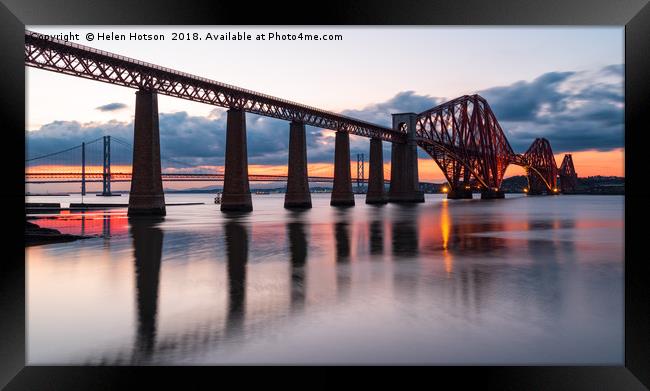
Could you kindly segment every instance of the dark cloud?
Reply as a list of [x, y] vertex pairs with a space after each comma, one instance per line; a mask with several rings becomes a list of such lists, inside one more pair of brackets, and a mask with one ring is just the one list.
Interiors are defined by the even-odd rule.
[[392, 98], [385, 102], [369, 105], [362, 109], [354, 110], [347, 110], [342, 112], [342, 114], [380, 125], [388, 126], [392, 126], [391, 114], [410, 112], [419, 113], [442, 103], [445, 99], [433, 97], [428, 95], [418, 95], [413, 91], [405, 91], [397, 94]]
[[125, 104], [123, 103], [119, 103], [115, 102], [117, 103], [111, 103], [97, 107], [96, 109], [103, 112], [115, 111], [123, 109], [129, 107]]
[[[161, 145], [161, 153], [164, 157], [194, 165], [224, 165], [226, 133], [226, 111], [221, 109], [216, 109], [207, 117], [189, 115], [185, 112], [159, 113], [159, 122]], [[105, 123], [96, 123], [82, 124], [76, 121], [56, 121], [45, 125], [35, 131], [30, 131], [26, 133], [27, 158], [39, 156], [62, 150], [109, 135], [129, 143], [133, 141], [133, 122], [110, 121]], [[288, 122], [247, 113], [247, 135], [249, 164], [286, 164], [287, 160], [289, 126]], [[309, 162], [320, 162], [331, 161], [333, 156], [333, 145], [328, 145], [322, 130], [308, 127]], [[122, 147], [115, 144], [112, 152], [118, 152]]]
[[[549, 139], [555, 152], [586, 150], [590, 149], [607, 150], [623, 146], [623, 65], [611, 65], [594, 72], [548, 72], [531, 81], [519, 81], [507, 86], [495, 87], [477, 92], [487, 99], [515, 151], [524, 152], [536, 137], [545, 137]], [[161, 151], [164, 156], [195, 165], [224, 165], [226, 114], [225, 109], [217, 108], [207, 117], [192, 116], [184, 112], [160, 114]], [[39, 130], [27, 132], [27, 155], [32, 157], [63, 149], [107, 135], [133, 142], [133, 123], [114, 121], [84, 124], [74, 121], [56, 121], [42, 126]], [[247, 114], [247, 132], [249, 160], [250, 164], [287, 164], [289, 124], [285, 121], [255, 115]], [[402, 112], [422, 112], [449, 99], [417, 94], [412, 91], [403, 91], [384, 102], [369, 105], [361, 109], [343, 111], [342, 114], [385, 126], [391, 126], [391, 114]], [[307, 126], [308, 157], [309, 163], [332, 162], [334, 154], [333, 132]], [[351, 136], [351, 158], [355, 159], [357, 153], [368, 153], [368, 139]], [[101, 110], [113, 110], [127, 105], [114, 103], [97, 108]], [[390, 143], [384, 143], [384, 157], [388, 162], [390, 155]], [[425, 153], [420, 150], [420, 157], [426, 157]]]
[[568, 72], [549, 72], [535, 79], [531, 82], [520, 81], [508, 86], [490, 88], [479, 93], [486, 98], [495, 112], [499, 121], [529, 121], [533, 120], [544, 104], [552, 105], [551, 110], [562, 110], [565, 103], [563, 99], [565, 97], [557, 90], [559, 84], [567, 80], [574, 73]]
[[[412, 91], [405, 91], [397, 94], [392, 98], [384, 102], [368, 105], [362, 109], [352, 110], [346, 110], [341, 114], [388, 127], [392, 126], [392, 114], [410, 112], [419, 113], [436, 106], [445, 101], [443, 98], [439, 98], [426, 95], [419, 95]], [[369, 142], [367, 139], [360, 137], [352, 137], [350, 143], [352, 159], [356, 159], [356, 153], [366, 153], [365, 159], [368, 160]], [[383, 143], [384, 151], [384, 160], [389, 162], [391, 146], [390, 143]], [[429, 156], [421, 150], [418, 152], [421, 157]]]
[[618, 76], [622, 76], [624, 73], [624, 64], [613, 64], [602, 68], [601, 72], [604, 74], [609, 73], [618, 77]]
[[529, 82], [521, 81], [505, 86], [491, 88], [479, 92], [489, 103], [515, 152], [524, 152], [536, 137], [544, 137], [550, 140], [554, 152], [563, 152], [593, 149], [604, 151], [624, 147], [624, 114], [623, 66], [618, 64], [605, 67], [595, 72], [549, 72]]

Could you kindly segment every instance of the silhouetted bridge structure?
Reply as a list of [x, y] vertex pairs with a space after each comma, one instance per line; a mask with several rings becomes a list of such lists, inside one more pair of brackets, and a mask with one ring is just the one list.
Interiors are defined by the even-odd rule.
[[[102, 183], [102, 195], [111, 196], [111, 182], [130, 182], [132, 178], [131, 168], [132, 164], [131, 160], [133, 153], [132, 146], [126, 141], [114, 136], [103, 136], [87, 142], [83, 142], [79, 145], [27, 159], [26, 183], [38, 184], [51, 183], [81, 183], [81, 194], [86, 196], [86, 183]], [[190, 164], [174, 159], [161, 156], [161, 162], [168, 165], [169, 172], [165, 172], [164, 165], [161, 174], [163, 182], [223, 182], [225, 178], [224, 174], [212, 168], [207, 168]], [[247, 179], [251, 182], [287, 182], [289, 176], [278, 174], [249, 174]], [[352, 178], [358, 185], [367, 183], [362, 159], [358, 163], [358, 176]], [[308, 176], [308, 182], [321, 183], [330, 183], [334, 181], [334, 176], [315, 176]], [[129, 169], [125, 171], [115, 171], [114, 164], [121, 170]], [[179, 168], [183, 170], [188, 170], [192, 172], [178, 172]]]
[[[27, 179], [27, 183], [77, 183], [82, 181], [79, 174], [71, 172], [67, 173], [34, 172], [26, 174]], [[176, 174], [161, 174], [163, 182], [189, 182], [200, 181], [219, 182], [224, 180], [224, 174], [184, 173]], [[287, 182], [288, 176], [282, 175], [252, 174], [248, 176], [250, 182]], [[119, 173], [111, 173], [110, 182], [130, 182], [132, 178], [132, 174], [127, 172]], [[85, 174], [85, 182], [89, 183], [93, 182], [97, 183], [106, 181], [102, 173]], [[324, 183], [333, 182], [334, 177], [318, 176], [308, 176], [310, 182], [320, 182]], [[367, 179], [360, 179], [361, 182], [367, 183]]]
[[[25, 65], [37, 68], [136, 89], [132, 176], [128, 215], [150, 214], [165, 215], [165, 207], [162, 180], [158, 116], [157, 93], [227, 108], [226, 150], [223, 193], [221, 210], [252, 210], [247, 157], [246, 112], [290, 121], [287, 189], [285, 197], [285, 208], [311, 208], [307, 169], [306, 125], [335, 131], [334, 175], [331, 205], [339, 206], [354, 205], [350, 167], [349, 134], [370, 138], [370, 149], [367, 203], [404, 202], [424, 202], [424, 196], [419, 187], [417, 146], [427, 152], [442, 170], [450, 186], [448, 198], [472, 198], [472, 186], [477, 186], [484, 198], [504, 198], [500, 188], [506, 168], [511, 164], [525, 167], [529, 180], [529, 194], [559, 194], [558, 177], [565, 192], [571, 192], [577, 180], [571, 157], [565, 157], [562, 166], [558, 169], [548, 140], [538, 137], [524, 154], [514, 152], [487, 101], [479, 95], [465, 95], [420, 113], [400, 113], [392, 115], [392, 127], [385, 127], [324, 110], [111, 53], [25, 31]], [[391, 142], [391, 175], [388, 195], [384, 190], [382, 141]]]

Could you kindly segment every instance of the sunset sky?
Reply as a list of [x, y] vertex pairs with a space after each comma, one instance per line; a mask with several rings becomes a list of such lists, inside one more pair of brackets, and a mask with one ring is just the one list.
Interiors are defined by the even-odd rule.
[[[537, 136], [549, 138], [559, 165], [565, 153], [571, 153], [579, 176], [604, 175], [624, 176], [623, 69], [623, 28], [506, 28], [406, 27], [371, 28], [307, 27], [275, 28], [117, 27], [27, 26], [29, 30], [50, 34], [74, 32], [81, 34], [79, 43], [175, 69], [384, 125], [390, 125], [392, 112], [420, 112], [460, 95], [478, 93], [488, 100], [514, 150], [523, 153]], [[135, 90], [26, 67], [27, 99], [26, 137], [28, 158], [64, 149], [106, 135], [132, 141]], [[159, 96], [161, 155], [189, 164], [221, 170], [224, 160], [225, 138], [225, 109], [175, 98]], [[249, 161], [252, 173], [286, 173], [288, 122], [247, 114]], [[300, 42], [247, 41], [243, 42], [171, 41], [171, 31], [207, 33], [244, 32], [253, 34], [273, 32], [343, 34], [343, 41]], [[311, 175], [331, 175], [334, 149], [333, 132], [307, 126], [309, 170]], [[101, 32], [166, 33], [165, 42], [86, 41], [85, 34]], [[445, 178], [432, 159], [420, 153], [420, 180], [441, 182]], [[369, 142], [364, 138], [351, 136], [351, 160], [359, 153], [368, 154]], [[390, 168], [390, 145], [384, 142], [386, 173]], [[523, 174], [519, 167], [510, 167], [505, 176]], [[182, 188], [181, 183], [171, 183], [167, 187]]]

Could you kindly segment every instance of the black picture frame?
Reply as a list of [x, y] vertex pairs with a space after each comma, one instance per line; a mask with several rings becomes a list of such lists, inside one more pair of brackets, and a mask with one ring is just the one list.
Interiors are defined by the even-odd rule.
[[[24, 25], [113, 25], [222, 24], [267, 25], [272, 24], [369, 25], [614, 25], [625, 26], [625, 302], [625, 361], [623, 366], [598, 366], [428, 367], [414, 375], [395, 377], [404, 388], [412, 380], [441, 384], [451, 381], [456, 387], [478, 382], [481, 388], [518, 389], [590, 389], [641, 390], [650, 388], [650, 290], [648, 286], [649, 269], [644, 243], [650, 216], [648, 207], [649, 193], [644, 185], [646, 166], [643, 157], [648, 126], [644, 120], [650, 109], [650, 8], [647, 0], [512, 0], [416, 1], [412, 0], [305, 3], [294, 4], [211, 1], [192, 2], [143, 0], [130, 2], [121, 0], [0, 0], [0, 81], [3, 139], [6, 148], [0, 155], [4, 166], [2, 199], [4, 206], [3, 254], [0, 261], [0, 336], [0, 385], [9, 390], [74, 389], [132, 389], [136, 383], [153, 377], [167, 384], [182, 384], [186, 388], [196, 388], [201, 379], [216, 387], [223, 379], [223, 374], [237, 375], [242, 385], [252, 378], [230, 368], [205, 367], [128, 367], [26, 366], [24, 239], [19, 227], [24, 223], [24, 139], [25, 103]], [[320, 375], [318, 381], [321, 386], [343, 384], [334, 377]], [[348, 374], [364, 381], [371, 380], [369, 376], [357, 372]], [[375, 380], [382, 380], [390, 376], [388, 372]], [[277, 374], [266, 382], [280, 380]], [[286, 378], [279, 386], [287, 386]]]

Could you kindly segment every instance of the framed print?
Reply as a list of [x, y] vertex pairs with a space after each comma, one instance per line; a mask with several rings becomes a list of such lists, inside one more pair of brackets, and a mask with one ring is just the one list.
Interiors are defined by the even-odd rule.
[[2, 385], [9, 389], [120, 389], [151, 378], [194, 386], [239, 366], [398, 366], [419, 366], [423, 377], [442, 376], [465, 387], [473, 381], [497, 389], [648, 389], [648, 271], [644, 248], [647, 194], [644, 184], [645, 115], [648, 111], [650, 7], [645, 0], [611, 3], [604, 1], [399, 2], [329, 3], [316, 13], [301, 6], [222, 3], [19, 1], [2, 0], [1, 56], [6, 172], [7, 255], [2, 265]]

